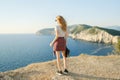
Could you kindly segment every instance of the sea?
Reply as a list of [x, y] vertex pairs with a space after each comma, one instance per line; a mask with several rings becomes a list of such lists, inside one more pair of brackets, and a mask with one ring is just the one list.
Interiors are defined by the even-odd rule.
[[[0, 34], [0, 72], [2, 72], [12, 70], [26, 66], [33, 63], [45, 62], [48, 61], [55, 60], [56, 58], [53, 53], [53, 48], [49, 46], [50, 42], [54, 39], [54, 35], [39, 35], [39, 36], [35, 34]], [[113, 51], [113, 47], [114, 46], [101, 43], [97, 43], [89, 42], [81, 40], [76, 40], [69, 37], [67, 40], [67, 46], [70, 50], [70, 57], [77, 56], [81, 54], [95, 55], [98, 56], [105, 56], [112, 52]]]

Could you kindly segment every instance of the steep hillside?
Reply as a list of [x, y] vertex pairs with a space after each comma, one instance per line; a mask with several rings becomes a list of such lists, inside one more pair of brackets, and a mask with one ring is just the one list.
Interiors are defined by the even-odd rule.
[[97, 28], [105, 31], [114, 36], [118, 36], [116, 35], [120, 36], [120, 31], [112, 29], [103, 28], [101, 27], [97, 27]]
[[[92, 26], [84, 24], [79, 24], [75, 25], [72, 25], [68, 27], [69, 35], [70, 36], [73, 38], [78, 39], [80, 39], [93, 42], [105, 43], [112, 44], [116, 43], [120, 37], [120, 31], [115, 30], [111, 29], [104, 28], [96, 26]], [[38, 35], [42, 34], [47, 35], [45, 34], [49, 35], [47, 34], [51, 35], [49, 34], [53, 35], [54, 33], [54, 29], [52, 28], [48, 28], [50, 29], [43, 29], [37, 32]]]
[[70, 33], [71, 31], [70, 36], [75, 39], [80, 39], [93, 42], [105, 43], [112, 44], [117, 43], [119, 38], [120, 38], [120, 31], [110, 29], [98, 27], [99, 26], [93, 26], [79, 25], [81, 26], [72, 27], [74, 28], [70, 30]]
[[69, 26], [70, 28], [69, 29], [72, 34], [75, 34], [79, 33], [84, 30], [91, 28], [92, 26], [87, 25], [83, 24], [78, 24], [80, 25], [75, 25]]

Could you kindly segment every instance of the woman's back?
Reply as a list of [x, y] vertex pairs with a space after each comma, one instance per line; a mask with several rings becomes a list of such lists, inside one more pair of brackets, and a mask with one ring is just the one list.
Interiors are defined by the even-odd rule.
[[66, 32], [63, 31], [60, 26], [56, 26], [55, 29], [55, 31], [59, 32], [58, 33], [58, 37], [65, 37], [66, 33]]

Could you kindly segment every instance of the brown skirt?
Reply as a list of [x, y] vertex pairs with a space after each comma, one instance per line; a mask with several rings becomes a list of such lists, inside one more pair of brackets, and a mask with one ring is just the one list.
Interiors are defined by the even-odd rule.
[[53, 48], [54, 51], [65, 51], [66, 49], [66, 39], [65, 41], [64, 37], [58, 37], [58, 38], [55, 42]]

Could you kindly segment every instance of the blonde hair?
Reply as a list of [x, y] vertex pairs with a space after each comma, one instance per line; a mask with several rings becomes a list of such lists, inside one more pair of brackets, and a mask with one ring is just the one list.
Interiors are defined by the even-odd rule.
[[57, 16], [56, 19], [57, 19], [59, 24], [60, 24], [61, 29], [65, 32], [67, 29], [67, 24], [65, 20], [62, 16]]

